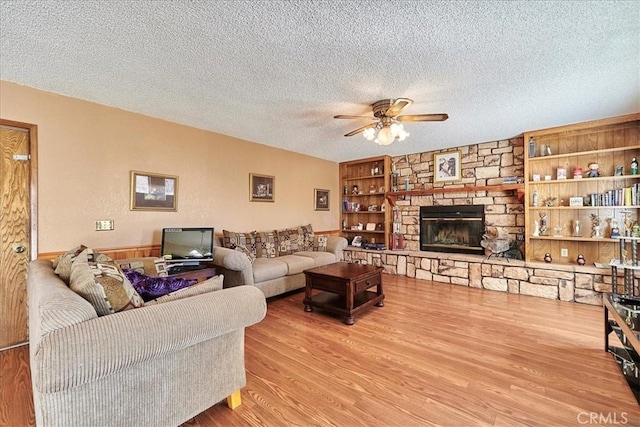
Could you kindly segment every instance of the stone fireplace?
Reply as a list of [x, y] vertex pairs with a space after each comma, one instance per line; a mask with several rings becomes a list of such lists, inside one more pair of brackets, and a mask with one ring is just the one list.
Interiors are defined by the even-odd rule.
[[485, 227], [484, 220], [484, 205], [469, 205], [465, 206], [420, 206], [420, 250], [427, 251], [454, 253], [461, 253], [483, 255], [484, 249], [481, 244]]

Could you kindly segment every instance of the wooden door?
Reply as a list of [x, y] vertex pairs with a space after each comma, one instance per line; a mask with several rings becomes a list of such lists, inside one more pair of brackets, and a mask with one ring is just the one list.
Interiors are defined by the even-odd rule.
[[1, 248], [0, 259], [0, 349], [22, 344], [28, 340], [26, 281], [28, 262], [36, 256], [37, 250], [34, 243], [36, 234], [31, 230], [35, 223], [35, 199], [35, 126], [0, 120], [0, 244]]

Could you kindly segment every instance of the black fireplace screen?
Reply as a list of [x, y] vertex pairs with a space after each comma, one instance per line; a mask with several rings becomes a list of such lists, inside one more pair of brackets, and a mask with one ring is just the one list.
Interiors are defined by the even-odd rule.
[[480, 244], [484, 231], [484, 206], [470, 205], [472, 206], [421, 206], [420, 211], [420, 240], [421, 250], [430, 251], [456, 253], [484, 254], [484, 249]]

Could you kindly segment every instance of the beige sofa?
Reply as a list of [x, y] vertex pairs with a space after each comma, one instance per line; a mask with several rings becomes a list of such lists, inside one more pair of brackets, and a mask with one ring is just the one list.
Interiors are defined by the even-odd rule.
[[343, 260], [343, 250], [349, 245], [345, 238], [338, 236], [327, 236], [327, 242], [326, 251], [299, 251], [292, 254], [278, 256], [274, 258], [257, 258], [252, 262], [243, 253], [233, 249], [222, 247], [219, 238], [214, 249], [214, 263], [217, 271], [224, 275], [224, 287], [228, 288], [243, 285], [251, 285], [260, 289], [267, 298], [305, 287], [305, 281], [304, 270], [336, 262]]
[[266, 302], [263, 293], [251, 286], [222, 290], [128, 310], [99, 317], [91, 304], [73, 291], [55, 274], [51, 261], [39, 259], [30, 263], [28, 281], [31, 374], [36, 420], [38, 426], [177, 426], [226, 398], [237, 401], [240, 389], [246, 384], [244, 361], [244, 328], [262, 320], [266, 312]]

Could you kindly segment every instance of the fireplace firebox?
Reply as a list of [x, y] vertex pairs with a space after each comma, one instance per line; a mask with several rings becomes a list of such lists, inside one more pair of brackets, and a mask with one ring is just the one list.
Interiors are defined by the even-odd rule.
[[484, 231], [484, 205], [469, 205], [465, 206], [420, 206], [420, 248], [424, 251], [475, 254], [484, 255], [484, 249], [480, 244]]

